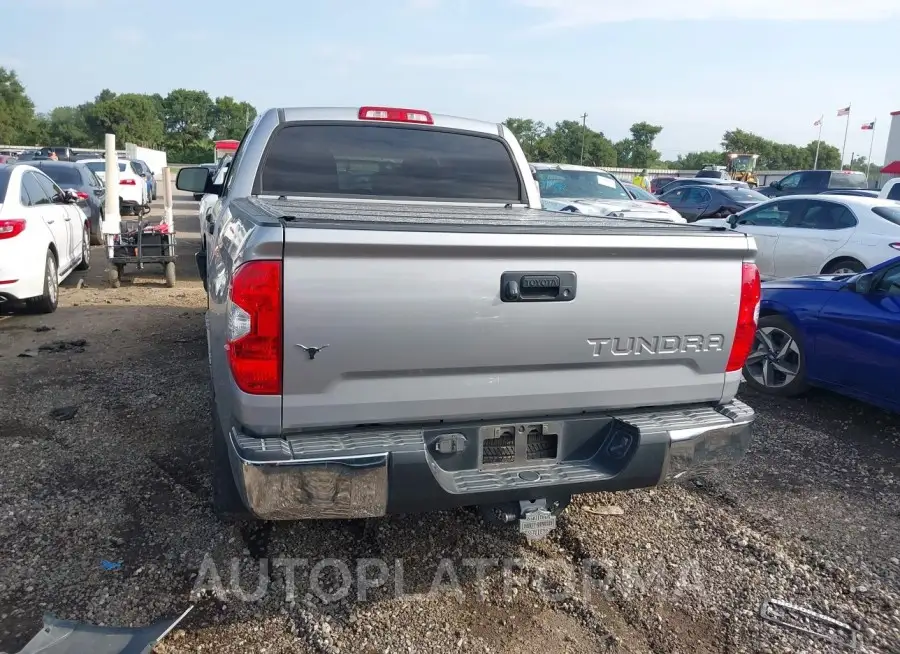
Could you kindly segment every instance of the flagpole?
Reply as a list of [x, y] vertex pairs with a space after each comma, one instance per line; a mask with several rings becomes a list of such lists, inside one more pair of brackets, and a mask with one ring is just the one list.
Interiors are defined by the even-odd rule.
[[869, 155], [868, 155], [866, 171], [866, 179], [868, 184], [869, 178], [869, 174], [871, 163], [871, 158], [874, 144], [875, 128], [877, 122], [877, 118], [872, 124], [872, 133], [871, 137]]
[[818, 160], [821, 141], [821, 137], [824, 119], [824, 114], [820, 119], [819, 123], [819, 127], [817, 141], [817, 145], [814, 162], [813, 170], [817, 170], [817, 164]]
[[845, 136], [841, 156], [841, 170], [843, 170], [844, 159], [845, 155], [846, 145], [849, 127], [850, 117], [851, 113], [850, 111], [851, 105], [848, 105], [848, 111], [846, 115]]

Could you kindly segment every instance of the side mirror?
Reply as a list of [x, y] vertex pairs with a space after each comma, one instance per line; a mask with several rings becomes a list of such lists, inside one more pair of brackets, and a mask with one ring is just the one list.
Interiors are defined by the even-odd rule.
[[777, 180], [769, 183], [769, 186], [773, 188], [778, 188], [780, 184], [779, 183]]
[[852, 283], [852, 290], [857, 293], [865, 295], [871, 293], [874, 279], [873, 273], [861, 273]]
[[736, 227], [738, 223], [738, 216], [735, 214], [731, 214], [727, 219], [728, 222], [732, 229], [736, 228]]
[[210, 182], [211, 173], [207, 168], [198, 166], [181, 168], [178, 173], [176, 179], [176, 188], [180, 190], [198, 194], [204, 194]]

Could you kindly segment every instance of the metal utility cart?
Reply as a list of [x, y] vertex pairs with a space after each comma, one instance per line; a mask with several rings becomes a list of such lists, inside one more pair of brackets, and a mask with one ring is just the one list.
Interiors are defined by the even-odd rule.
[[127, 265], [136, 265], [138, 270], [143, 270], [147, 264], [158, 264], [162, 266], [167, 287], [174, 287], [176, 282], [176, 234], [169, 230], [165, 222], [145, 221], [142, 216], [134, 220], [121, 220], [121, 234], [107, 234], [107, 241], [110, 267], [107, 272], [109, 284], [114, 288], [119, 287]]

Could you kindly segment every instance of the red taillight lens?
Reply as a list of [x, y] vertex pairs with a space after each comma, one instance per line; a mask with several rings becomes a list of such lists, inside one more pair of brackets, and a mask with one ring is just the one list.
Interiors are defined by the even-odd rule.
[[25, 219], [5, 219], [0, 221], [0, 239], [8, 239], [16, 236], [24, 231], [26, 224]]
[[132, 186], [136, 185], [136, 181], [133, 179], [121, 179], [120, 181], [120, 185], [127, 185]]
[[740, 302], [735, 335], [726, 370], [730, 372], [741, 370], [751, 350], [753, 345], [759, 317], [761, 293], [761, 285], [759, 272], [757, 266], [751, 263], [743, 263]]
[[670, 205], [666, 202], [660, 201], [653, 201], [649, 203], [660, 206], [664, 206], [668, 207]]
[[76, 191], [75, 193], [79, 200], [83, 200], [85, 201], [89, 199], [89, 197], [87, 193], [80, 191]]
[[235, 273], [232, 281], [227, 309], [228, 330], [226, 348], [232, 375], [238, 387], [245, 393], [259, 395], [279, 395], [282, 391], [282, 265], [280, 261], [251, 261], [240, 266]]
[[358, 115], [359, 120], [391, 121], [394, 122], [408, 122], [426, 124], [433, 124], [433, 119], [430, 113], [425, 110], [366, 106], [360, 108]]

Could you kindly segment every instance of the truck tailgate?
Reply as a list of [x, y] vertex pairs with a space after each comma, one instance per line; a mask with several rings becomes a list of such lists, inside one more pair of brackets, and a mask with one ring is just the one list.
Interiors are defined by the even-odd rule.
[[[683, 225], [642, 225], [586, 216], [566, 217], [537, 210], [417, 207], [408, 205], [268, 202], [255, 200], [270, 213], [285, 216], [284, 309], [283, 427], [289, 429], [545, 415], [600, 409], [720, 401], [737, 318], [743, 261], [752, 261], [756, 248], [746, 236]], [[575, 297], [569, 301], [506, 302], [501, 299], [501, 276], [511, 271], [553, 276], [567, 271], [576, 275]]]

